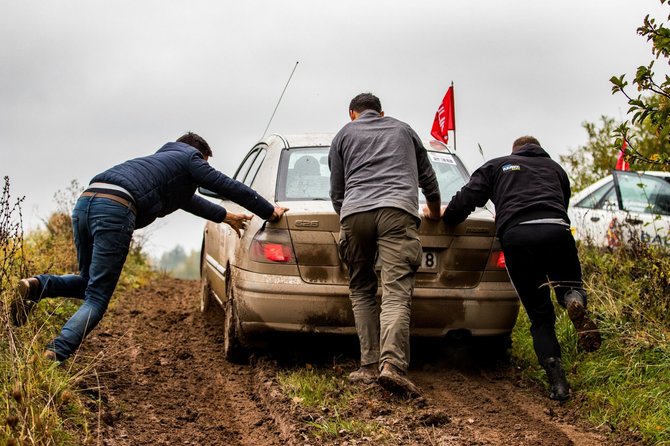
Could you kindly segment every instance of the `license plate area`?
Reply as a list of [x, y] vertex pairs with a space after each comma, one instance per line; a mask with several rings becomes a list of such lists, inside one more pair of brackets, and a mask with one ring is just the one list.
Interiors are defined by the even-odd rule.
[[426, 272], [436, 272], [438, 268], [438, 256], [436, 251], [428, 250], [424, 250], [422, 254], [422, 262], [419, 271]]
[[[438, 268], [438, 252], [433, 250], [423, 250], [422, 254], [422, 258], [421, 265], [418, 270], [418, 272], [422, 272], [433, 273], [437, 272]], [[378, 255], [375, 264], [375, 268], [377, 271], [381, 271], [381, 261]]]

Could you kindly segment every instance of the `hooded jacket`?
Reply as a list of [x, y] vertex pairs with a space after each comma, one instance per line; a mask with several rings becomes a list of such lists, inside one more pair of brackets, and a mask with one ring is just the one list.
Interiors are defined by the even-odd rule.
[[567, 175], [560, 165], [551, 159], [548, 153], [537, 144], [526, 144], [513, 154], [490, 160], [474, 172], [469, 181], [450, 201], [443, 216], [444, 223], [454, 225], [464, 221], [475, 208], [483, 206], [489, 199], [495, 204], [497, 236], [501, 237], [505, 230], [521, 222], [544, 218], [557, 218], [569, 223], [567, 212], [570, 196], [570, 184]]
[[178, 209], [182, 209], [193, 214], [218, 223], [222, 222], [227, 214], [226, 209], [195, 194], [197, 187], [202, 186], [225, 197], [242, 206], [264, 219], [270, 218], [274, 210], [274, 206], [246, 185], [229, 177], [210, 166], [199, 151], [187, 144], [178, 142], [171, 142], [166, 144], [154, 154], [126, 161], [95, 176], [90, 182], [102, 182], [119, 186], [127, 190], [132, 195], [137, 209], [136, 228], [146, 227], [157, 218], [167, 215]]

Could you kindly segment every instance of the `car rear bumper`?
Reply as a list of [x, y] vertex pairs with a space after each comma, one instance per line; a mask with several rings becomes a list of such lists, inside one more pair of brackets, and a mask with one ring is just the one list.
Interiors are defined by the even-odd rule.
[[[318, 285], [304, 283], [299, 277], [264, 275], [238, 270], [234, 282], [238, 314], [242, 331], [246, 335], [270, 331], [280, 331], [346, 334], [355, 334], [354, 320], [347, 286], [324, 284]], [[478, 287], [470, 289], [416, 288], [413, 295], [411, 332], [413, 336], [441, 337], [453, 330], [466, 330], [475, 336], [485, 336], [502, 335], [511, 332], [517, 318], [519, 303], [516, 293], [509, 282], [482, 282]]]

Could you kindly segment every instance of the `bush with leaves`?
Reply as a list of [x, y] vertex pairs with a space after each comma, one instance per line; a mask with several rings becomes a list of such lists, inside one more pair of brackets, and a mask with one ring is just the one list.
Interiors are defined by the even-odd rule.
[[[610, 79], [613, 94], [620, 93], [624, 95], [629, 106], [628, 114], [632, 116], [630, 122], [626, 121], [617, 127], [612, 134], [616, 137], [615, 145], [618, 153], [624, 141], [627, 143], [626, 158], [631, 164], [639, 164], [646, 165], [648, 169], [658, 170], [658, 166], [670, 166], [670, 153], [668, 149], [668, 143], [670, 136], [670, 78], [666, 73], [660, 81], [654, 67], [656, 60], [665, 59], [666, 63], [670, 57], [670, 27], [647, 14], [642, 25], [637, 30], [637, 34], [646, 38], [652, 44], [652, 54], [656, 58], [647, 65], [639, 66], [632, 81], [638, 92], [637, 96], [630, 94], [627, 88], [630, 84], [626, 79], [626, 75], [614, 76]], [[654, 151], [646, 154], [630, 127], [634, 126], [647, 125], [656, 142]], [[659, 0], [663, 6], [667, 0]]]

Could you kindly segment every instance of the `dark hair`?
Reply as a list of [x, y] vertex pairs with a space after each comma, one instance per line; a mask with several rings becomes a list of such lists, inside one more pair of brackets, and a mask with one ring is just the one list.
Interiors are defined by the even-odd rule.
[[376, 96], [370, 93], [361, 93], [352, 99], [350, 103], [349, 110], [361, 113], [366, 110], [373, 110], [381, 114], [382, 109], [380, 101]]
[[535, 137], [531, 136], [522, 136], [515, 140], [512, 146], [512, 150], [513, 152], [528, 144], [534, 144], [540, 146], [539, 142]]
[[200, 136], [192, 132], [188, 132], [175, 141], [187, 144], [198, 150], [203, 156], [212, 157], [212, 151], [210, 147], [206, 141]]

